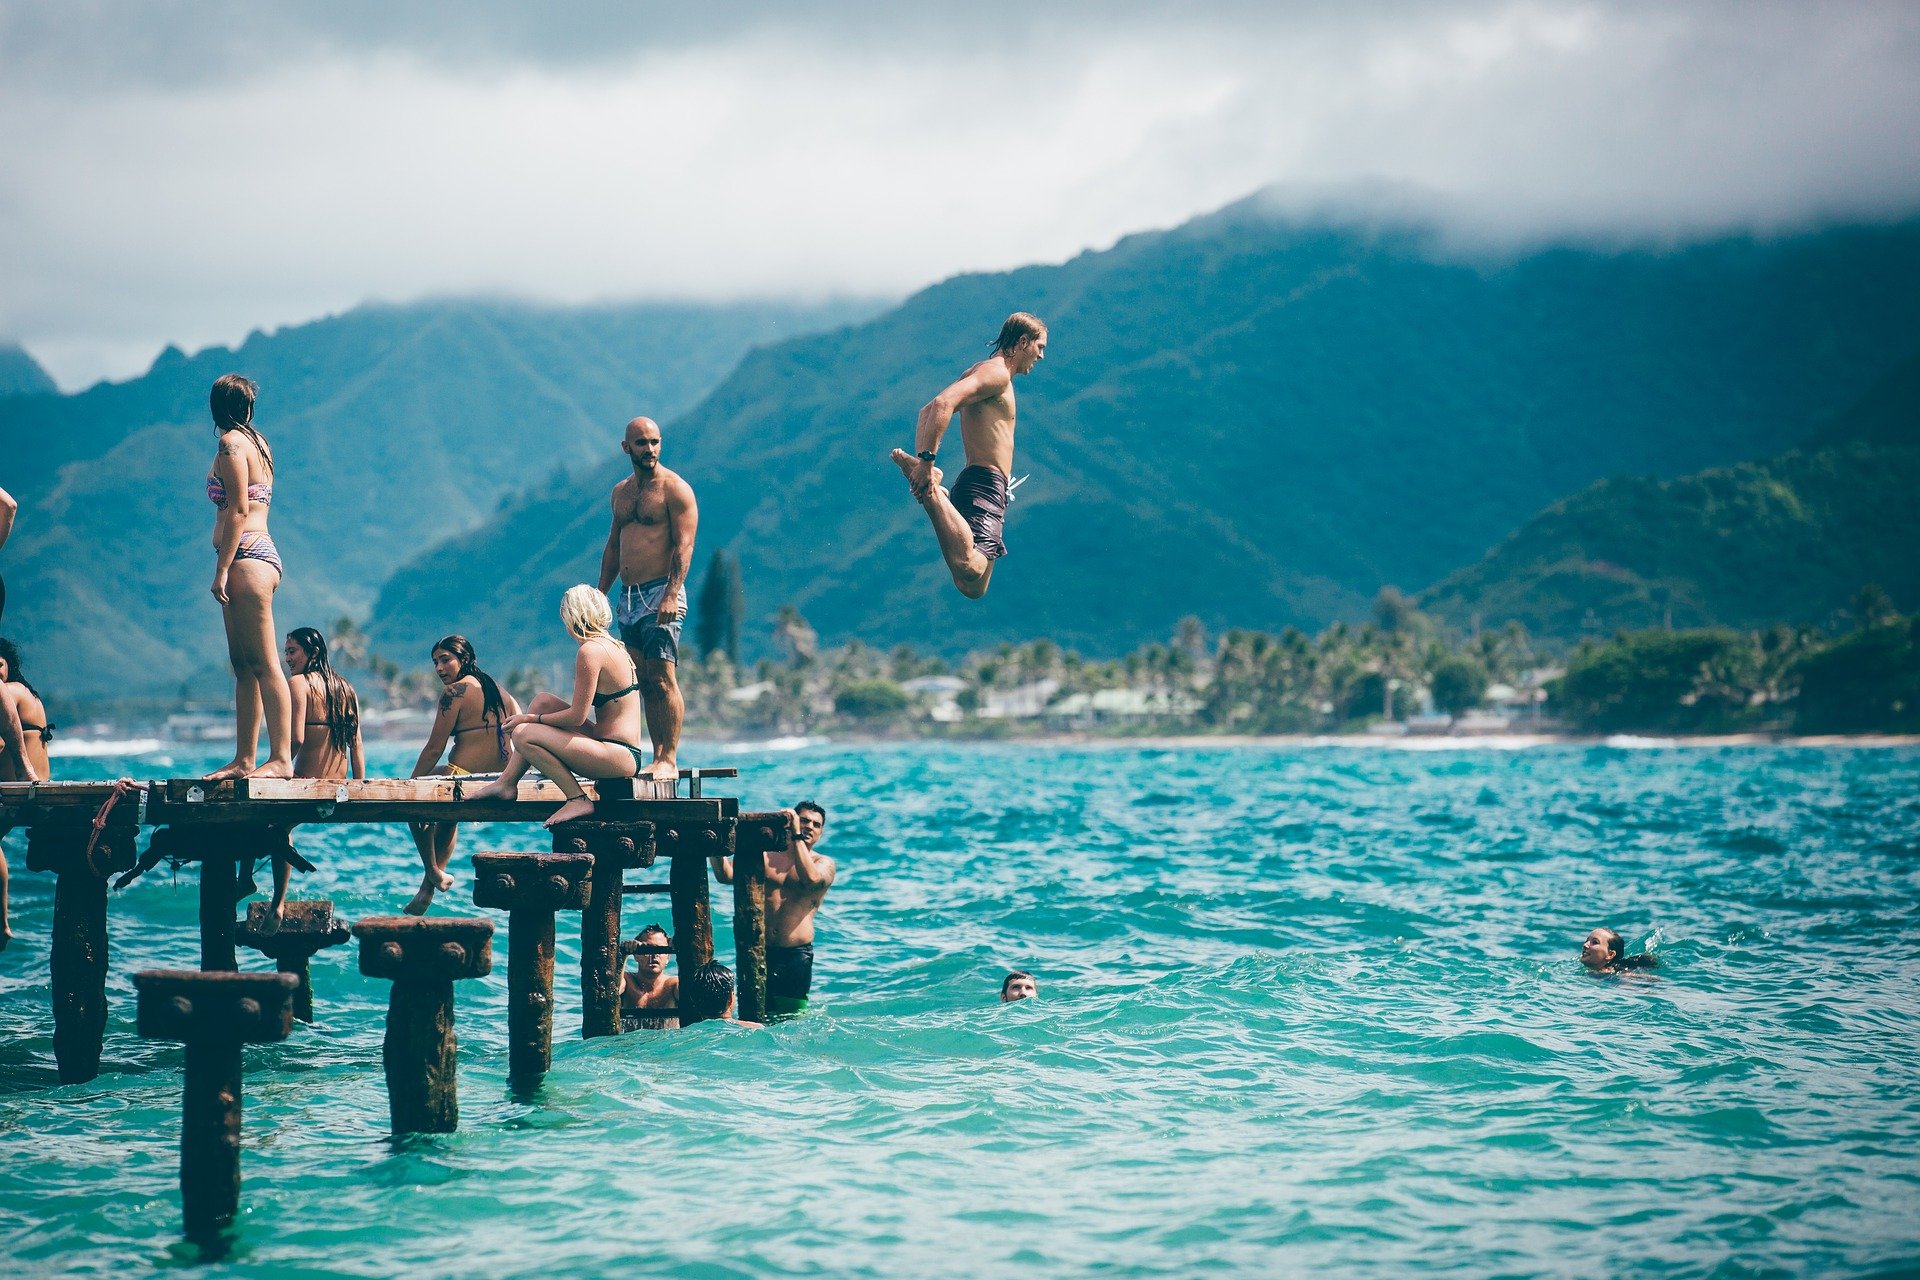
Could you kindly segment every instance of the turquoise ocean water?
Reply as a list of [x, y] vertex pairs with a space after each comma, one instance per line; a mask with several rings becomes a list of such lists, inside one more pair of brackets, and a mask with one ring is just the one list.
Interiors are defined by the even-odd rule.
[[[748, 808], [821, 800], [841, 877], [822, 917], [813, 1014], [784, 1025], [578, 1040], [577, 938], [561, 931], [554, 1070], [537, 1096], [515, 1099], [505, 1084], [504, 933], [494, 976], [459, 987], [462, 1130], [448, 1137], [391, 1139], [379, 1062], [386, 985], [358, 977], [349, 945], [315, 961], [318, 1025], [247, 1053], [243, 1218], [228, 1259], [208, 1265], [178, 1239], [177, 1156], [181, 1049], [134, 1035], [132, 972], [196, 963], [194, 877], [159, 869], [112, 900], [112, 1015], [100, 1079], [62, 1088], [52, 1073], [46, 961], [53, 883], [25, 871], [21, 835], [12, 836], [14, 945], [0, 956], [0, 1271], [10, 1275], [488, 1276], [1064, 1276], [1081, 1274], [1718, 1276], [1916, 1274], [1920, 1254], [1920, 751], [1548, 748], [1422, 752], [1350, 747], [1198, 750], [823, 746], [732, 756]], [[354, 917], [397, 910], [419, 875], [399, 827], [309, 831], [296, 841], [322, 868], [295, 885]], [[1594, 978], [1577, 965], [1578, 939], [1600, 922], [1658, 949], [1658, 977]], [[185, 775], [200, 759], [63, 761], [67, 776]], [[996, 986], [1010, 965], [1038, 974], [1042, 999], [1002, 1008]], [[461, 848], [543, 848], [529, 830], [470, 828]], [[441, 911], [472, 915], [466, 859]], [[731, 955], [730, 923], [716, 913], [719, 952]], [[629, 899], [628, 935], [653, 913]]]

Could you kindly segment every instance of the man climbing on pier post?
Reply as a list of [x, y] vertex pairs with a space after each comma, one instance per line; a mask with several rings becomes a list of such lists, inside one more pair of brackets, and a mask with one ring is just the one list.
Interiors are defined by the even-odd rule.
[[[955, 586], [968, 599], [978, 599], [987, 592], [995, 560], [1007, 553], [1002, 530], [1014, 483], [1011, 479], [1016, 413], [1012, 379], [1031, 371], [1044, 357], [1048, 330], [1036, 316], [1018, 311], [1005, 321], [989, 358], [976, 364], [921, 409], [916, 429], [916, 454], [895, 448], [890, 456], [906, 478], [913, 496], [928, 514]], [[942, 487], [943, 473], [934, 465], [942, 437], [956, 412], [960, 413], [962, 442], [966, 463], [950, 491]]]
[[[811, 987], [816, 914], [838, 872], [834, 860], [814, 852], [824, 836], [826, 811], [811, 800], [799, 803], [789, 814], [794, 835], [787, 849], [766, 853], [767, 1011], [771, 1017], [795, 1016], [807, 1008]], [[726, 885], [733, 882], [733, 858], [721, 855], [710, 860], [717, 878]]]
[[617, 483], [611, 493], [612, 525], [603, 553], [598, 588], [607, 595], [617, 573], [623, 585], [613, 601], [622, 641], [636, 665], [654, 757], [648, 773], [655, 779], [677, 779], [677, 749], [684, 709], [675, 674], [679, 633], [686, 613], [684, 587], [692, 562], [698, 517], [694, 492], [685, 480], [660, 464], [662, 434], [656, 421], [639, 416], [627, 424], [621, 447], [631, 461], [632, 474]]

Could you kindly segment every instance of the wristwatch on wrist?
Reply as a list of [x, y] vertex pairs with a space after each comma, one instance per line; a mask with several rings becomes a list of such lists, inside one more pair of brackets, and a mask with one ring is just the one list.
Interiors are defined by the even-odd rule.
[[931, 450], [921, 450], [916, 452], [916, 458], [923, 461], [932, 462], [936, 460], [937, 454]]

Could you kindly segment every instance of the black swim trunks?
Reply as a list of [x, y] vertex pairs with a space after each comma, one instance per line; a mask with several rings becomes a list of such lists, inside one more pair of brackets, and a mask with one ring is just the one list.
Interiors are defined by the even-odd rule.
[[1008, 476], [994, 467], [970, 465], [962, 470], [949, 490], [950, 501], [972, 530], [974, 547], [990, 562], [1008, 553], [1003, 539], [1004, 519], [1011, 496]]
[[768, 1013], [775, 1015], [790, 1015], [799, 1013], [807, 1007], [811, 984], [813, 964], [813, 947], [811, 943], [790, 947], [767, 947], [767, 989]]

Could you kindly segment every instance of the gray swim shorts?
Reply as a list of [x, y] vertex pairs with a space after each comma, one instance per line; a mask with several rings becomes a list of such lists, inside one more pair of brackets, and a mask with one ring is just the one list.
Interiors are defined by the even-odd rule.
[[662, 577], [639, 585], [623, 584], [616, 598], [615, 612], [622, 642], [631, 651], [643, 659], [677, 663], [677, 647], [685, 611], [683, 598], [681, 611], [671, 623], [659, 623], [658, 610], [669, 579]]

